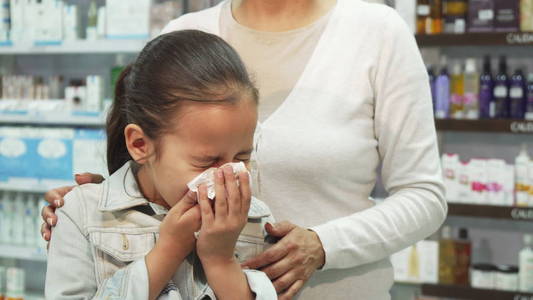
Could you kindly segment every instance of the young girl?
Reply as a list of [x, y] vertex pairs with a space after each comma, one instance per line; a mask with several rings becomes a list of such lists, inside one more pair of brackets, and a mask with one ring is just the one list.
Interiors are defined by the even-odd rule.
[[[58, 211], [59, 218], [50, 244], [45, 293], [47, 299], [233, 299], [276, 299], [276, 293], [270, 280], [263, 272], [241, 269], [239, 263], [260, 253], [265, 247], [264, 223], [272, 221], [269, 208], [251, 196], [248, 172], [234, 175], [230, 162], [250, 162], [257, 116], [256, 110], [258, 94], [236, 52], [220, 38], [204, 32], [189, 30], [165, 34], [148, 43], [135, 62], [123, 72], [116, 88], [115, 99], [107, 124], [107, 157], [110, 176], [104, 183], [79, 186], [67, 195], [66, 205]], [[206, 185], [200, 185], [197, 195], [189, 191], [186, 184], [200, 173], [216, 166], [215, 179], [216, 199], [208, 201]]]

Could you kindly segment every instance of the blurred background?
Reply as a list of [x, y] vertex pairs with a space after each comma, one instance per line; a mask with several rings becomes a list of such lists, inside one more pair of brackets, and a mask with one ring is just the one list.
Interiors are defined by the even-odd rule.
[[[431, 237], [396, 254], [391, 258], [395, 268], [396, 283], [391, 291], [392, 300], [427, 299], [533, 299], [533, 238], [527, 234], [533, 234], [533, 151], [533, 0], [380, 0], [371, 1], [394, 7], [412, 30], [428, 69], [449, 207], [449, 215], [443, 228]], [[167, 23], [183, 14], [216, 5], [220, 1], [182, 0], [167, 1], [159, 0], [0, 0], [0, 299], [43, 299], [46, 264], [46, 246], [40, 236], [40, 209], [44, 206], [43, 195], [50, 188], [73, 184], [73, 173], [92, 172], [106, 175], [104, 123], [107, 109], [111, 103], [115, 81], [125, 65], [132, 61], [145, 44], [160, 32]], [[378, 202], [388, 195], [378, 183], [373, 196]]]

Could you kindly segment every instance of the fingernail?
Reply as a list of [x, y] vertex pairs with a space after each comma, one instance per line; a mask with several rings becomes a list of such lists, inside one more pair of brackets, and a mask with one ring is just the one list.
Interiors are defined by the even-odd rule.
[[51, 226], [55, 225], [53, 223], [53, 219], [51, 218], [47, 218], [47, 223]]
[[220, 178], [224, 177], [223, 176], [223, 170], [219, 169], [217, 171], [217, 176]]
[[269, 226], [272, 228], [274, 228], [274, 225], [272, 223], [268, 222], [264, 225], [266, 226], [264, 227]]
[[47, 234], [45, 233], [42, 234], [43, 239], [47, 240]]
[[54, 203], [56, 207], [57, 208], [61, 207], [61, 201], [59, 200], [55, 200]]

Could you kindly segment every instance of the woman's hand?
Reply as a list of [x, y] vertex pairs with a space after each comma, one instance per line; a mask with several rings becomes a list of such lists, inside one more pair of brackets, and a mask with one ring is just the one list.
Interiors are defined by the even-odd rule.
[[[45, 241], [50, 241], [51, 237], [51, 228], [57, 224], [57, 217], [55, 214], [56, 209], [63, 206], [64, 202], [63, 197], [75, 187], [73, 186], [68, 186], [49, 190], [51, 191], [46, 192], [44, 198], [49, 204], [43, 208], [41, 213], [43, 221], [44, 222], [41, 227], [41, 235]], [[75, 174], [75, 180], [78, 185], [89, 183], [101, 183], [104, 179], [101, 175], [97, 174], [86, 173], [82, 174]]]
[[243, 266], [264, 271], [272, 281], [280, 299], [287, 300], [295, 296], [315, 271], [323, 266], [325, 262], [325, 253], [321, 242], [318, 236], [315, 232], [297, 226], [288, 222], [280, 222], [273, 226], [267, 223], [265, 227], [269, 235], [282, 239], [266, 251], [254, 258], [244, 263]]

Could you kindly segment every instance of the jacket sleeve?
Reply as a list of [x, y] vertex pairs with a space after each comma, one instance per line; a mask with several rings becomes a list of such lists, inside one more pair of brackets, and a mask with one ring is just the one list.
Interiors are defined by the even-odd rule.
[[49, 250], [45, 288], [45, 298], [53, 300], [88, 299], [147, 299], [149, 290], [147, 269], [143, 258], [131, 263], [126, 267], [118, 271], [98, 285], [95, 273], [95, 263], [87, 233], [84, 228], [83, 200], [79, 188], [76, 188], [65, 197], [65, 206], [58, 210], [58, 223], [54, 228]]

